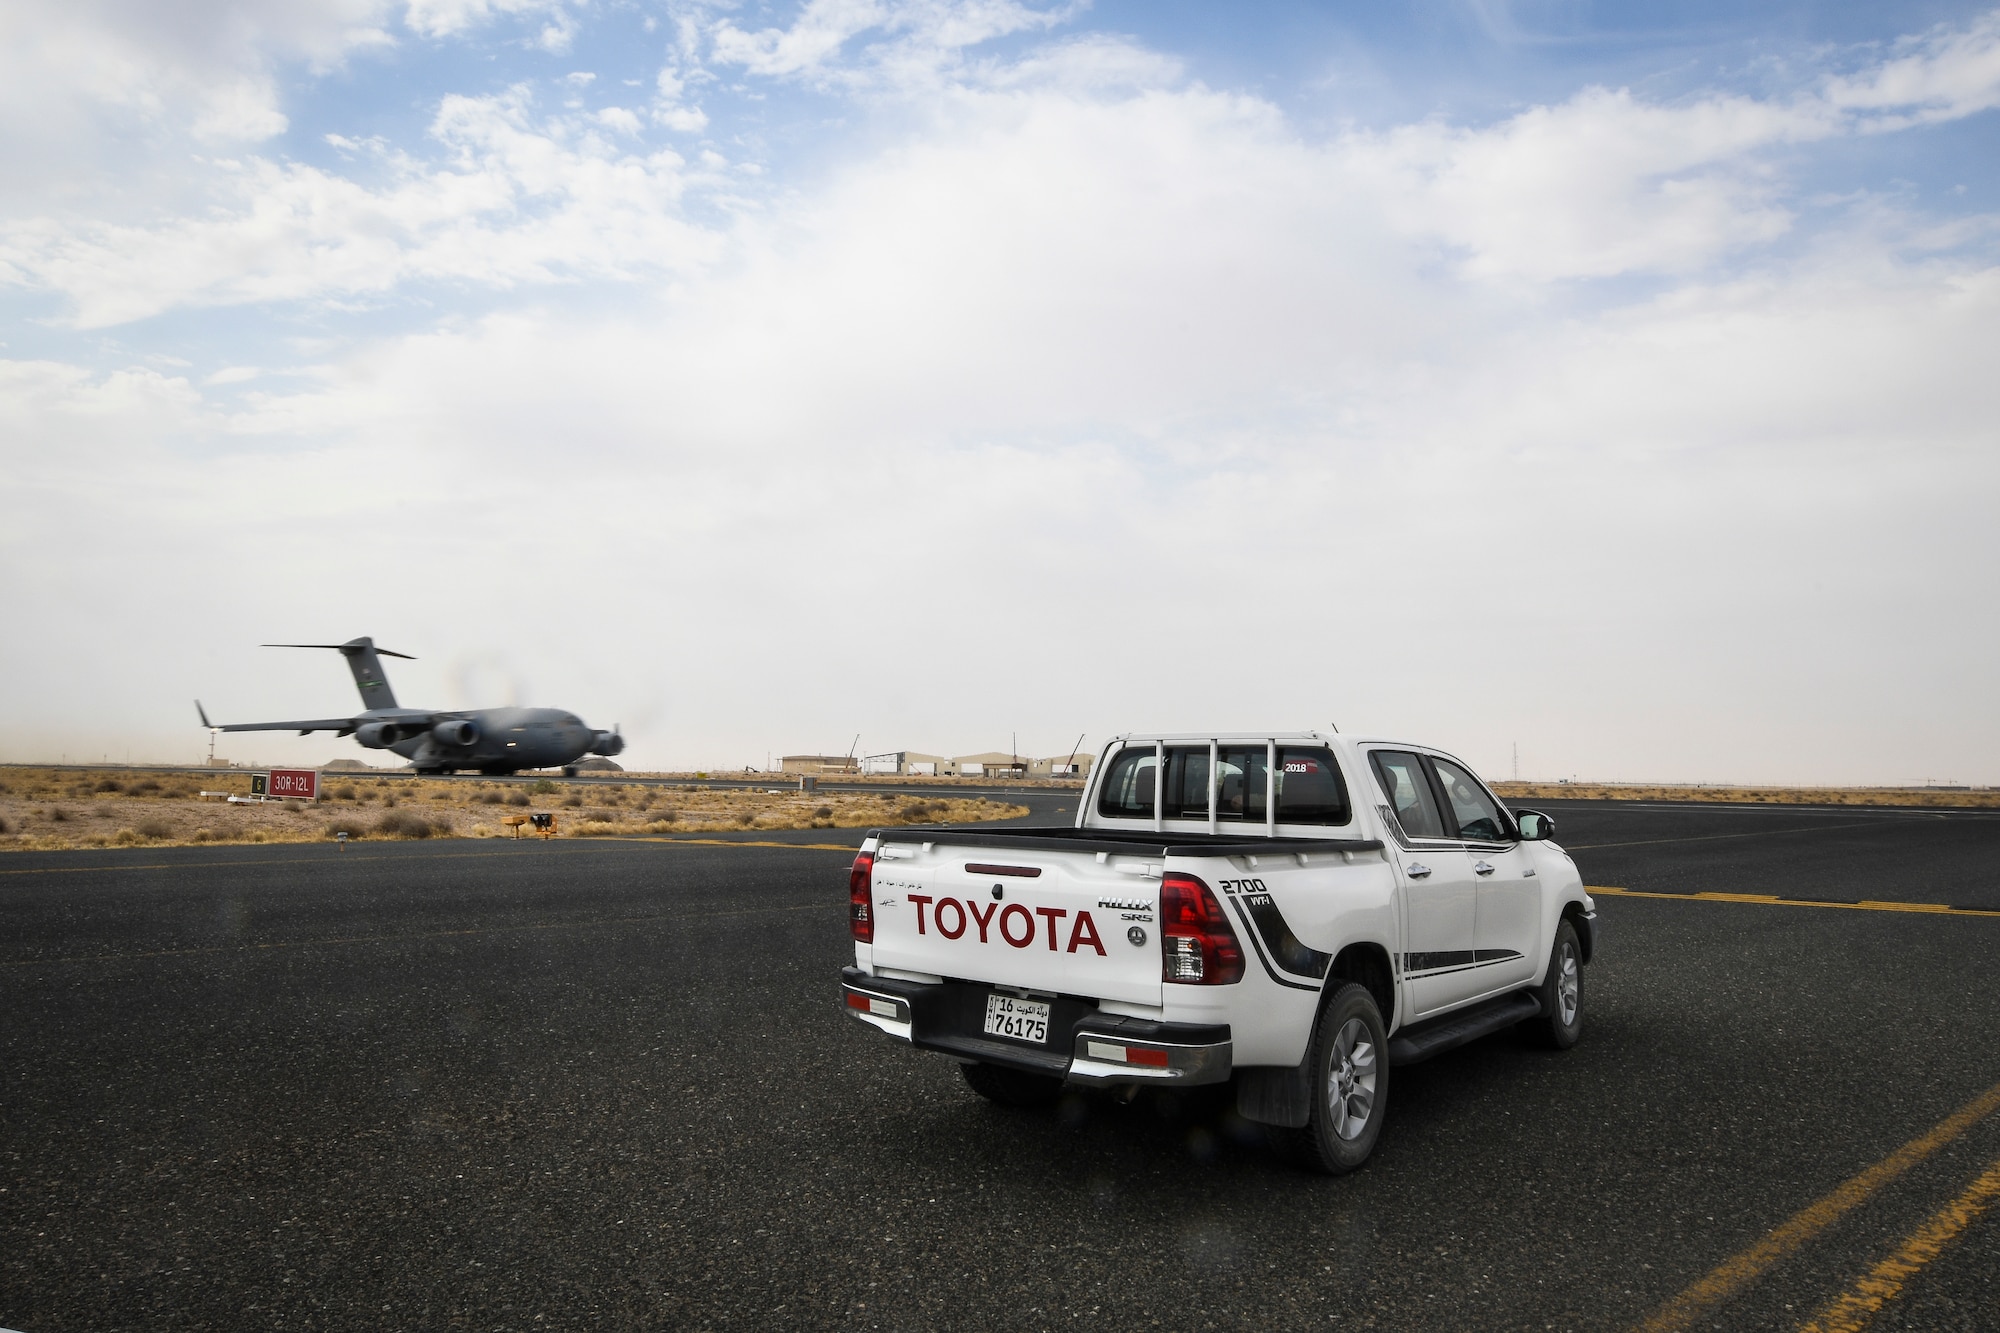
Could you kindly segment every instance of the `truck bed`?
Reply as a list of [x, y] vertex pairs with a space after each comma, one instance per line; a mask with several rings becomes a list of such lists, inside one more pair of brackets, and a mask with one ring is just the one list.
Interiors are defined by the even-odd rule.
[[904, 826], [871, 829], [867, 835], [881, 843], [909, 843], [1116, 854], [1130, 856], [1214, 857], [1376, 851], [1385, 845], [1378, 839], [1323, 839], [1288, 837], [1244, 839], [1239, 833], [1214, 834], [1173, 830], [1148, 832], [1106, 829], [1082, 829], [1069, 826], [974, 826]]

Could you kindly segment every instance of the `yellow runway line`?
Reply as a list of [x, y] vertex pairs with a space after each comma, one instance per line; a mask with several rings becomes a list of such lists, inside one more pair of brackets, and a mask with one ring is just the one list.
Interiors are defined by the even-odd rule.
[[1638, 1327], [1640, 1333], [1678, 1333], [1768, 1271], [1889, 1184], [2000, 1107], [2000, 1084], [1994, 1085], [1926, 1133], [1856, 1175], [1788, 1219], [1752, 1245], [1728, 1259], [1662, 1307]]
[[1776, 836], [1798, 833], [1847, 830], [1858, 828], [1879, 826], [1883, 821], [1873, 820], [1863, 823], [1851, 823], [1839, 825], [1806, 827], [1772, 830], [1757, 830], [1722, 834], [1659, 838], [1604, 844], [1563, 845], [1568, 850], [1591, 850], [1718, 840], [1729, 840]]
[[1899, 1295], [1906, 1282], [1937, 1256], [2000, 1196], [2000, 1161], [1995, 1161], [1964, 1193], [1933, 1215], [1891, 1255], [1878, 1264], [1848, 1291], [1800, 1329], [1800, 1333], [1859, 1333], [1885, 1305]]
[[1773, 895], [1711, 892], [1684, 894], [1640, 891], [1617, 887], [1586, 886], [1588, 894], [1676, 901], [1689, 901], [1882, 912], [1929, 914], [1944, 914], [1956, 917], [2000, 917], [2000, 910], [1961, 908], [1940, 904], [1866, 900], [1851, 903], [1792, 899]]

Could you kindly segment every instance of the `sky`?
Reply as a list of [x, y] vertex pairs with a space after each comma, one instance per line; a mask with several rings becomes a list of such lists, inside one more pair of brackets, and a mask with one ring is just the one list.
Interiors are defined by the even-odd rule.
[[[1003, 0], [181, 0], [14, 0], [0, 17], [0, 761], [195, 761], [208, 746], [193, 700], [221, 721], [340, 715], [356, 698], [338, 657], [257, 646], [374, 636], [406, 706], [555, 705], [626, 733], [628, 767], [734, 769], [793, 752], [1065, 753], [1124, 731], [1338, 727], [1440, 745], [1492, 777], [1783, 783], [2000, 783], [2000, 521], [2000, 11], [1964, 4], [1595, 4], [1582, 0], [1418, 0], [1413, 5]], [[343, 739], [225, 735], [218, 754], [260, 764], [371, 757]]]

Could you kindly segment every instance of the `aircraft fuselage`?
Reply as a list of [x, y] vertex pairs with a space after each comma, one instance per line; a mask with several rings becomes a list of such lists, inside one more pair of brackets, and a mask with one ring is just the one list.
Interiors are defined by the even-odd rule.
[[[603, 743], [610, 734], [591, 728], [566, 710], [539, 708], [491, 708], [422, 715], [439, 720], [417, 735], [384, 742], [364, 724], [355, 737], [366, 747], [387, 749], [409, 760], [419, 770], [450, 771], [472, 769], [495, 774], [570, 765]], [[385, 709], [366, 712], [360, 720], [395, 727], [397, 716], [417, 710]]]

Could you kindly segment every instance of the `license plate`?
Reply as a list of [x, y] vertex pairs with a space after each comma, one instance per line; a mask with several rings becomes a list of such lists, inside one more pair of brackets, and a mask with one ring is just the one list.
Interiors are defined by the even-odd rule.
[[984, 1031], [988, 1034], [1039, 1044], [1046, 1044], [1051, 1007], [1049, 1003], [1023, 999], [1003, 994], [990, 994], [987, 999]]

